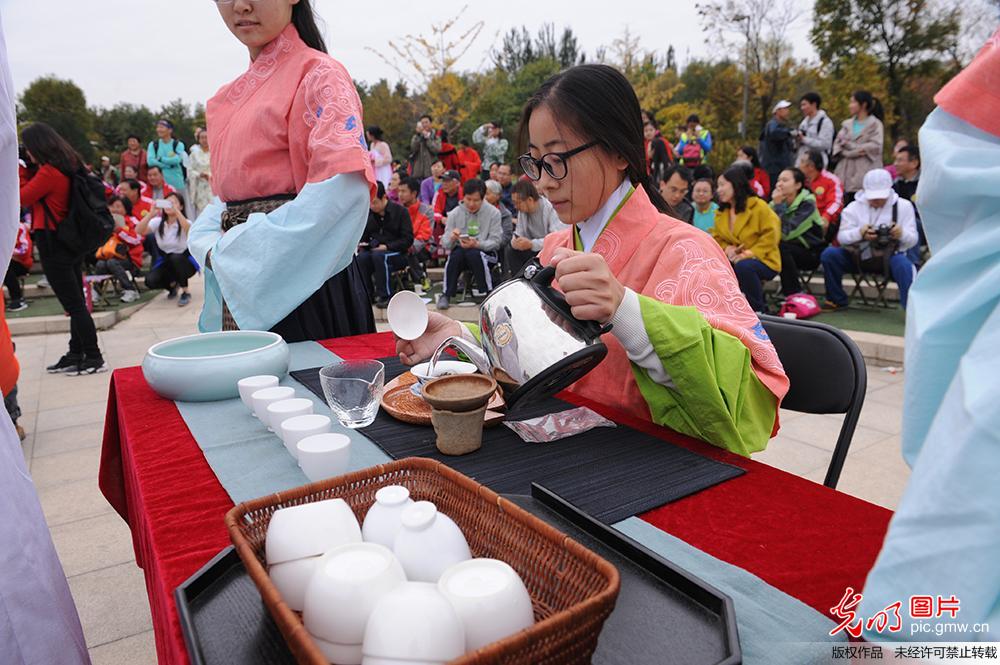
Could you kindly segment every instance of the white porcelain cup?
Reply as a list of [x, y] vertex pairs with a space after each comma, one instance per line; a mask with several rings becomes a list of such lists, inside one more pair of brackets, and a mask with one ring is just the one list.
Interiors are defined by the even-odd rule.
[[457, 525], [446, 515], [439, 512], [434, 504], [428, 501], [418, 501], [406, 507], [401, 514], [401, 527], [395, 537], [393, 550], [402, 565], [408, 580], [435, 583], [448, 568], [457, 563], [470, 559], [471, 555], [466, 539]]
[[280, 427], [283, 421], [292, 417], [313, 414], [313, 402], [305, 398], [293, 398], [291, 399], [283, 400], [269, 404], [267, 408], [267, 416], [269, 428], [280, 435]]
[[272, 403], [293, 398], [295, 397], [295, 390], [290, 387], [279, 386], [258, 390], [252, 393], [255, 414], [261, 421], [270, 430], [267, 419], [267, 407]]
[[279, 509], [271, 517], [266, 534], [265, 553], [266, 562], [270, 565], [321, 555], [340, 545], [362, 542], [360, 527], [352, 509], [341, 499], [331, 499]]
[[302, 612], [304, 605], [305, 594], [309, 582], [321, 557], [314, 556], [301, 559], [275, 564], [268, 568], [268, 574], [285, 602], [291, 609]]
[[332, 425], [332, 420], [327, 416], [320, 414], [310, 414], [288, 418], [282, 422], [278, 431], [289, 453], [297, 460], [298, 456], [297, 444], [302, 439], [312, 435], [330, 432]]
[[309, 633], [326, 643], [321, 646], [326, 656], [339, 665], [359, 665], [362, 660], [362, 645], [365, 629], [369, 616], [382, 597], [406, 581], [403, 569], [389, 549], [374, 543], [358, 543], [339, 547], [326, 553], [320, 560], [306, 590], [302, 621]]
[[253, 417], [257, 417], [254, 408], [252, 397], [253, 393], [264, 388], [277, 387], [279, 384], [279, 377], [271, 375], [257, 375], [244, 378], [238, 381], [238, 389], [241, 399], [244, 404], [250, 411]]
[[473, 651], [531, 626], [534, 622], [531, 598], [520, 576], [507, 563], [495, 559], [477, 558], [456, 564], [445, 571], [438, 583], [438, 589], [449, 600], [459, 616], [465, 629], [466, 651]]
[[401, 526], [402, 513], [406, 507], [414, 503], [407, 488], [399, 485], [391, 485], [379, 489], [375, 495], [375, 502], [371, 507], [365, 517], [362, 527], [362, 535], [365, 542], [373, 542], [381, 544], [391, 549], [394, 544], [395, 537]]
[[425, 333], [429, 321], [427, 306], [415, 292], [406, 290], [398, 291], [390, 300], [387, 309], [387, 317], [390, 328], [397, 337], [406, 340], [415, 340]]
[[455, 610], [434, 584], [407, 581], [383, 596], [369, 616], [365, 630], [362, 650], [365, 664], [432, 663], [445, 663], [465, 654], [464, 628]]
[[308, 479], [313, 482], [332, 477], [342, 475], [347, 469], [350, 457], [350, 438], [342, 433], [331, 433], [317, 434], [303, 438], [297, 444], [299, 465]]

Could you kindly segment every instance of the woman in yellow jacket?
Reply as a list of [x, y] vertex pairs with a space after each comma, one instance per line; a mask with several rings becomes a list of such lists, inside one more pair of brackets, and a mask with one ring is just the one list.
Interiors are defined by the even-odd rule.
[[781, 271], [781, 261], [779, 248], [780, 234], [780, 219], [766, 203], [755, 195], [741, 167], [733, 166], [718, 177], [717, 193], [719, 204], [711, 234], [723, 249], [732, 263], [741, 290], [754, 311], [760, 312], [765, 310], [763, 283], [774, 278]]

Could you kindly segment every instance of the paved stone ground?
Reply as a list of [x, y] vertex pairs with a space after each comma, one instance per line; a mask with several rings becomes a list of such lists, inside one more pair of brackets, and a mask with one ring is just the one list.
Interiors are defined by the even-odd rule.
[[[17, 336], [17, 353], [22, 369], [19, 392], [23, 414], [21, 423], [29, 433], [23, 448], [57, 549], [78, 608], [94, 665], [141, 665], [155, 662], [155, 649], [142, 571], [135, 564], [128, 528], [99, 493], [97, 479], [109, 374], [81, 377], [45, 374], [44, 368], [66, 351], [67, 334]], [[903, 376], [870, 366], [867, 398], [839, 486], [839, 490], [894, 509], [910, 474], [900, 455], [900, 440]], [[112, 369], [138, 365], [148, 347], [155, 342], [194, 332], [201, 301], [201, 282], [193, 282], [194, 303], [183, 309], [161, 295], [132, 318], [99, 335], [102, 348]], [[821, 483], [840, 428], [840, 418], [783, 412], [781, 434], [755, 459]]]

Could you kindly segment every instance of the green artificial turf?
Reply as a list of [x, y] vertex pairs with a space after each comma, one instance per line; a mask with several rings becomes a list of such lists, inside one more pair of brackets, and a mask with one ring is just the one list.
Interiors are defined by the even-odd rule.
[[[5, 315], [8, 320], [42, 316], [50, 316], [64, 314], [64, 310], [54, 295], [47, 295], [40, 297], [28, 297], [29, 308], [16, 312], [6, 311]], [[112, 311], [122, 309], [129, 306], [147, 302], [157, 295], [160, 291], [145, 290], [141, 292], [140, 299], [131, 303], [121, 303], [117, 296], [109, 296], [111, 307], [95, 302], [94, 305], [94, 312]], [[51, 294], [51, 290], [47, 290], [46, 294]]]

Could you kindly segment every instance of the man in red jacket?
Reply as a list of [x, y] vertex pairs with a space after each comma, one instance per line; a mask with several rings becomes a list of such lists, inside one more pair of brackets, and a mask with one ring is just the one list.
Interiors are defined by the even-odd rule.
[[441, 141], [441, 149], [438, 154], [439, 159], [441, 160], [446, 170], [460, 170], [462, 166], [462, 160], [455, 146], [448, 142], [448, 132], [445, 130], [440, 130], [439, 134]]
[[826, 236], [828, 240], [836, 238], [841, 212], [843, 208], [843, 187], [838, 177], [829, 171], [823, 168], [824, 158], [822, 151], [811, 149], [805, 152], [800, 159], [799, 166], [808, 181], [811, 190], [815, 196], [817, 209], [826, 223]]
[[474, 178], [478, 178], [481, 170], [482, 162], [481, 157], [477, 151], [471, 146], [468, 139], [462, 139], [460, 142], [461, 148], [457, 151], [462, 164], [459, 170], [461, 177], [462, 183]]
[[408, 210], [411, 219], [414, 239], [413, 244], [408, 256], [411, 275], [415, 283], [422, 283], [423, 288], [429, 290], [430, 286], [422, 265], [431, 258], [432, 240], [432, 224], [429, 218], [433, 216], [433, 210], [421, 201], [419, 196], [420, 182], [417, 178], [409, 177], [401, 180], [399, 190], [400, 203]]

